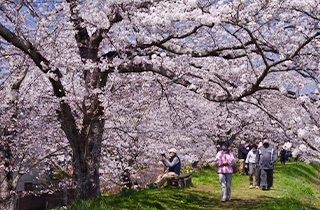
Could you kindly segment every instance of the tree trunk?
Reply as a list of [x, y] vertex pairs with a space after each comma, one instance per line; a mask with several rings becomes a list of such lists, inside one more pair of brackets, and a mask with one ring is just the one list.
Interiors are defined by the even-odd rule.
[[104, 120], [101, 119], [103, 112], [98, 100], [95, 98], [91, 100], [91, 105], [84, 116], [81, 132], [77, 129], [75, 121], [70, 107], [67, 103], [61, 102], [59, 116], [62, 127], [68, 139], [73, 152], [73, 157], [72, 161], [73, 169], [73, 183], [76, 188], [76, 193], [77, 197], [85, 199], [100, 195], [100, 186], [99, 173], [101, 150], [101, 146], [104, 124]]
[[127, 169], [125, 169], [125, 170], [121, 175], [122, 186], [125, 186], [129, 188], [130, 190], [133, 185], [131, 179], [131, 175], [129, 170]]
[[21, 175], [19, 173], [12, 184], [12, 182], [11, 178], [8, 180], [7, 174], [6, 176], [2, 176], [6, 173], [2, 173], [0, 176], [1, 181], [0, 190], [0, 209], [13, 210], [18, 209], [16, 208], [17, 202], [16, 204], [17, 199], [17, 195], [11, 192], [13, 191], [10, 190], [15, 190], [19, 179], [20, 179]]
[[8, 196], [6, 200], [5, 198], [5, 200], [0, 202], [0, 209], [7, 210], [15, 210], [16, 208], [15, 204], [16, 198], [15, 200], [15, 195], [11, 195], [9, 198]]
[[87, 137], [80, 137], [80, 143], [73, 148], [73, 170], [74, 168], [73, 176], [73, 180], [76, 186], [76, 192], [78, 197], [85, 199], [95, 196], [100, 196], [100, 189], [99, 170], [100, 166], [101, 146], [104, 123], [105, 122], [96, 120], [91, 123], [91, 127], [89, 133]]
[[[34, 47], [32, 43], [12, 32], [0, 23], [0, 35], [6, 40], [30, 56], [30, 57], [43, 73], [54, 73], [53, 77], [49, 77], [55, 96], [60, 99], [60, 110], [57, 111], [61, 126], [68, 140], [73, 151], [73, 181], [76, 187], [77, 196], [81, 198], [89, 198], [100, 194], [99, 173], [101, 145], [104, 125], [104, 120], [100, 119], [103, 114], [103, 110], [98, 99], [98, 96], [93, 94], [84, 98], [84, 101], [89, 102], [83, 104], [83, 123], [80, 131], [77, 127], [73, 113], [69, 104], [62, 99], [67, 95], [60, 79], [62, 75], [59, 69], [51, 69], [49, 61]], [[79, 1], [75, 0], [67, 0], [70, 5], [71, 21], [74, 25], [74, 30], [76, 31], [75, 38], [78, 44], [79, 54], [85, 65], [88, 60], [94, 62], [98, 62], [98, 51], [100, 43], [103, 38], [103, 33], [107, 30], [97, 29], [90, 37], [87, 30], [82, 24], [84, 21], [79, 14], [79, 9], [78, 5]], [[106, 83], [108, 75], [107, 71], [103, 72], [98, 68], [94, 68], [93, 72], [86, 69], [84, 72], [85, 85], [87, 89], [92, 91], [97, 88], [102, 89]], [[116, 15], [109, 20], [112, 24], [121, 20], [120, 16]], [[25, 71], [14, 89], [18, 89], [27, 71]]]

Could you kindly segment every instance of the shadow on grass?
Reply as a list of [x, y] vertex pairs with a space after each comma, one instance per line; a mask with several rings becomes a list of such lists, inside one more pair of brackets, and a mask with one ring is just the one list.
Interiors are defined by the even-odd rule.
[[[197, 209], [201, 210], [220, 209], [315, 209], [311, 204], [302, 203], [294, 198], [276, 198], [265, 196], [260, 196], [258, 195], [251, 199], [246, 199], [232, 198], [232, 200], [227, 202], [221, 202], [221, 198], [220, 193], [199, 191], [190, 191], [175, 189], [155, 189], [151, 190], [141, 191], [125, 197], [121, 196], [115, 196], [103, 198], [98, 198], [88, 206], [80, 209], [161, 209], [159, 210], [169, 209]], [[79, 209], [79, 208], [75, 206], [71, 209]]]
[[265, 196], [258, 196], [254, 199], [232, 199], [232, 201], [218, 204], [217, 207], [223, 209], [281, 209], [285, 210], [292, 209], [306, 209], [315, 210], [319, 209], [312, 206], [313, 205], [303, 203], [293, 198], [276, 198]]
[[[306, 165], [302, 164], [298, 166], [293, 164], [289, 164], [284, 166], [277, 166], [275, 175], [278, 176], [278, 185], [279, 189], [287, 189], [281, 192], [273, 191], [267, 193], [260, 191], [245, 195], [249, 190], [245, 191], [238, 186], [243, 182], [244, 178], [236, 174], [233, 181], [238, 187], [233, 189], [232, 201], [221, 203], [220, 186], [216, 174], [216, 169], [211, 169], [204, 171], [192, 176], [195, 182], [195, 187], [180, 189], [173, 188], [147, 189], [139, 191], [133, 191], [125, 195], [121, 194], [108, 197], [102, 197], [94, 198], [92, 201], [75, 204], [69, 209], [162, 209], [195, 209], [199, 210], [224, 209], [309, 209], [313, 210], [320, 209], [315, 207], [317, 201], [314, 197], [314, 191], [309, 185], [305, 185], [305, 182], [316, 184], [320, 183], [315, 176], [316, 173], [313, 166]], [[281, 178], [286, 176], [286, 180]], [[290, 194], [284, 195], [285, 192]]]

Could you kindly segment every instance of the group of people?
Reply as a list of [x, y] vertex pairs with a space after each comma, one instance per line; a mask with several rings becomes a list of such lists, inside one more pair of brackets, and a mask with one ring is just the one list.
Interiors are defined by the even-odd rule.
[[[249, 143], [249, 142], [242, 141], [238, 149], [238, 156], [240, 167], [239, 171], [240, 175], [249, 174], [249, 187], [253, 189], [253, 177], [255, 177], [255, 187], [258, 188], [261, 186], [263, 190], [269, 190], [273, 185], [273, 174], [274, 164], [277, 159], [277, 152], [273, 145], [269, 144], [269, 139], [265, 139], [257, 145], [253, 142]], [[225, 141], [221, 143], [221, 150], [217, 154], [215, 160], [215, 165], [218, 166], [218, 171], [221, 190], [222, 202], [230, 201], [231, 197], [231, 188], [232, 174], [234, 173], [235, 159], [231, 150], [229, 150], [229, 141]], [[180, 159], [177, 155], [177, 150], [173, 148], [169, 150], [170, 155], [170, 159], [167, 159], [164, 154], [161, 158], [164, 165], [169, 169], [167, 173], [159, 175], [154, 185], [155, 188], [159, 188], [169, 179], [176, 178], [180, 175], [181, 165]]]
[[[238, 151], [238, 155], [240, 167], [239, 172], [243, 176], [246, 168], [248, 169], [250, 188], [253, 188], [253, 176], [255, 176], [255, 184], [256, 188], [262, 187], [262, 190], [269, 190], [273, 185], [273, 174], [274, 164], [277, 159], [277, 153], [273, 145], [269, 144], [269, 139], [264, 139], [259, 145], [259, 146], [253, 143], [251, 145], [246, 142], [242, 141], [239, 147]], [[215, 161], [215, 165], [218, 166], [218, 171], [221, 189], [222, 202], [230, 201], [231, 195], [231, 187], [232, 175], [234, 172], [233, 167], [235, 164], [235, 159], [233, 153], [229, 149], [230, 145], [228, 141], [221, 142], [221, 150], [217, 153]]]

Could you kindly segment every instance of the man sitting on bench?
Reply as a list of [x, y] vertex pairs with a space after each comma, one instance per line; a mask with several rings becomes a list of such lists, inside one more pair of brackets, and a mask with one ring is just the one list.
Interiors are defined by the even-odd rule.
[[170, 160], [167, 160], [165, 156], [163, 154], [161, 159], [163, 163], [166, 167], [169, 167], [169, 172], [166, 173], [158, 176], [157, 181], [156, 179], [154, 188], [159, 188], [169, 179], [175, 178], [176, 179], [180, 175], [181, 163], [179, 157], [176, 155], [177, 151], [177, 150], [173, 148], [168, 150], [169, 154], [170, 152]]

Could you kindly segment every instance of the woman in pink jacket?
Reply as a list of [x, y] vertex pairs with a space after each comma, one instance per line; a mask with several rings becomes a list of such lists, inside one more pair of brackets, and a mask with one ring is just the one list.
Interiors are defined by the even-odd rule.
[[231, 186], [232, 176], [233, 170], [231, 166], [235, 164], [235, 160], [233, 155], [231, 151], [228, 149], [229, 145], [230, 145], [228, 141], [226, 141], [222, 143], [222, 150], [217, 153], [215, 161], [215, 165], [219, 167], [218, 170], [221, 187], [222, 202], [229, 201], [230, 201], [231, 193]]

